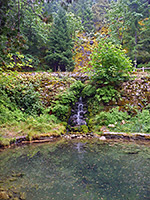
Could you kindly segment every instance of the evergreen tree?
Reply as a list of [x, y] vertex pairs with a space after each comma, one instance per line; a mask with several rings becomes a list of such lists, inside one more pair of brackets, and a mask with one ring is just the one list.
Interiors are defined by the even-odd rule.
[[45, 58], [45, 59], [52, 70], [55, 71], [59, 70], [64, 71], [72, 71], [74, 67], [74, 63], [72, 58], [73, 56], [72, 47], [73, 49], [73, 41], [70, 35], [69, 34], [69, 30], [67, 24], [66, 12], [65, 11], [63, 8], [60, 8], [56, 17], [54, 21], [54, 23], [52, 27], [49, 39], [49, 49], [46, 57]]
[[92, 3], [93, 5], [92, 0], [80, 0], [78, 1], [73, 3], [72, 8], [71, 6], [71, 11], [81, 18], [83, 27], [84, 27], [85, 32], [88, 32], [89, 33], [94, 30], [93, 19], [92, 5]]
[[105, 27], [106, 21], [106, 16], [105, 18], [106, 13], [106, 9], [110, 8], [109, 7], [109, 1], [107, 0], [97, 0], [97, 1], [92, 7], [94, 19], [94, 23], [97, 30], [100, 30], [104, 25]]
[[143, 47], [144, 48], [143, 44], [144, 40], [142, 38], [142, 32], [143, 26], [141, 22], [146, 18], [149, 16], [148, 3], [148, 1], [144, 0], [118, 0], [116, 3], [112, 2], [111, 7], [109, 11], [110, 33], [112, 39], [115, 43], [118, 42], [123, 45], [123, 48], [127, 49], [128, 53], [128, 54], [135, 64], [135, 68], [139, 62], [140, 49]]
[[143, 25], [141, 32], [140, 40], [139, 44], [141, 44], [140, 48], [139, 46], [138, 57], [138, 63], [144, 63], [145, 67], [150, 67], [150, 18], [145, 18], [141, 23], [142, 27]]

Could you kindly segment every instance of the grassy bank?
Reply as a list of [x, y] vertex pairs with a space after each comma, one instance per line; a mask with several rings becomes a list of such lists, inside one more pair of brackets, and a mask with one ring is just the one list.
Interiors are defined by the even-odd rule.
[[[149, 103], [146, 98], [144, 106], [141, 110], [137, 107], [126, 103], [123, 108], [117, 106], [117, 100], [112, 106], [108, 95], [104, 92], [104, 98], [100, 96], [99, 89], [94, 84], [92, 85], [90, 80], [87, 80], [86, 76], [82, 74], [68, 73], [48, 73], [45, 72], [41, 73], [21, 73], [1, 74], [0, 77], [0, 145], [8, 145], [16, 140], [17, 137], [23, 136], [30, 141], [37, 138], [44, 137], [59, 136], [66, 133], [67, 123], [71, 112], [71, 108], [82, 94], [88, 108], [87, 116], [86, 114], [88, 127], [81, 130], [80, 134], [87, 132], [92, 132], [100, 135], [105, 131], [133, 133], [135, 132], [150, 133], [150, 112]], [[80, 80], [78, 80], [80, 76]]]

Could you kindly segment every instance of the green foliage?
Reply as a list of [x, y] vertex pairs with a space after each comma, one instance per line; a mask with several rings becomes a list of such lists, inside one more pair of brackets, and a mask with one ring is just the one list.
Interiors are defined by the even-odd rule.
[[125, 112], [119, 111], [119, 108], [117, 107], [115, 108], [114, 108], [108, 112], [105, 111], [101, 112], [97, 115], [96, 115], [95, 119], [95, 123], [99, 125], [104, 125], [115, 124], [117, 121], [117, 123], [121, 123], [123, 121], [121, 120], [126, 120], [130, 119], [130, 117], [127, 112]]
[[59, 120], [66, 121], [67, 119], [67, 118], [69, 111], [69, 106], [67, 105], [57, 104], [52, 108], [52, 112], [56, 115]]
[[121, 46], [112, 44], [112, 43], [103, 39], [102, 38], [99, 42], [98, 46], [94, 51], [92, 55], [92, 59], [91, 63], [95, 72], [94, 77], [93, 75], [94, 80], [95, 80], [100, 84], [108, 85], [109, 84], [118, 84], [119, 82], [124, 80], [124, 76], [127, 76], [129, 71], [132, 69], [131, 61], [126, 56], [124, 51], [123, 51]]
[[95, 95], [96, 91], [96, 86], [90, 85], [92, 84], [87, 84], [84, 88], [82, 92], [82, 95], [85, 97], [91, 97]]
[[80, 131], [81, 133], [85, 133], [85, 134], [89, 132], [88, 126], [84, 125], [81, 125], [80, 127]]
[[101, 102], [107, 103], [112, 100], [113, 101], [115, 101], [118, 97], [119, 99], [120, 95], [119, 93], [116, 89], [115, 90], [113, 86], [109, 85], [107, 86], [105, 86], [101, 88], [98, 88], [96, 91], [96, 96], [95, 94], [96, 99], [98, 102], [103, 101]]
[[70, 6], [71, 11], [75, 13], [75, 15], [79, 16], [81, 18], [82, 24], [83, 27], [85, 32], [89, 33], [93, 31], [94, 30], [93, 19], [93, 13], [91, 7], [92, 9], [92, 1], [90, 0], [80, 0], [78, 1], [73, 3], [71, 7]]
[[26, 114], [22, 113], [21, 110], [18, 109], [16, 104], [11, 101], [10, 97], [8, 97], [8, 95], [5, 91], [0, 88], [0, 124], [3, 124], [8, 122], [9, 121], [24, 121], [26, 117]]
[[149, 61], [149, 53], [150, 55], [149, 46], [149, 37], [148, 37], [150, 25], [144, 23], [148, 20], [149, 16], [149, 6], [148, 1], [142, 0], [121, 0], [116, 2], [112, 1], [110, 8], [107, 10], [108, 12], [109, 28], [110, 32], [109, 32], [111, 39], [115, 43], [119, 43], [123, 45], [123, 49], [124, 48], [127, 50], [128, 54], [134, 63], [136, 68], [140, 62], [144, 62], [144, 63]]
[[10, 100], [16, 104], [19, 109], [28, 114], [33, 115], [37, 115], [41, 113], [42, 113], [43, 109], [44, 109], [41, 102], [39, 93], [35, 91], [35, 90], [32, 84], [31, 83], [28, 85], [16, 85], [15, 88], [10, 88], [10, 89], [5, 92], [7, 92], [9, 97], [10, 97]]
[[74, 93], [73, 91], [68, 91], [64, 93], [60, 96], [60, 100], [61, 104], [65, 104], [63, 105], [68, 104], [73, 104], [77, 99], [77, 98]]
[[82, 22], [80, 17], [75, 15], [75, 14], [71, 12], [67, 12], [66, 14], [67, 18], [67, 24], [69, 31], [69, 35], [70, 35], [74, 38], [76, 38], [77, 33], [83, 29]]
[[69, 89], [61, 95], [60, 95], [57, 97], [58, 99], [53, 106], [51, 106], [52, 111], [59, 119], [63, 121], [67, 121], [70, 114], [70, 110], [71, 106], [75, 103], [81, 94], [82, 88], [83, 90], [84, 85], [81, 81], [77, 81], [72, 84], [71, 84]]
[[17, 108], [12, 111], [13, 110], [11, 110], [7, 107], [6, 107], [0, 103], [0, 125], [3, 124], [8, 123], [6, 122], [21, 121], [25, 121], [26, 117], [26, 115], [24, 114], [18, 109]]
[[13, 111], [13, 109], [19, 109], [24, 113], [32, 115], [38, 115], [43, 112], [44, 109], [42, 104], [41, 101], [39, 93], [35, 91], [34, 85], [33, 84], [29, 82], [28, 84], [20, 82], [16, 77], [16, 76], [15, 72], [14, 74], [10, 74], [6, 76], [7, 75], [3, 74], [1, 75], [0, 84], [1, 82], [0, 88], [1, 96], [0, 101], [2, 104], [4, 106]]
[[6, 64], [6, 61], [4, 65], [0, 70], [5, 71], [9, 71], [9, 70], [13, 71], [17, 70], [19, 71], [23, 69], [24, 67], [28, 67], [30, 68], [34, 67], [32, 65], [32, 59], [30, 57], [22, 55], [22, 54], [19, 53], [21, 52], [18, 52], [14, 53], [9, 53], [7, 56], [8, 60]]
[[69, 33], [69, 29], [67, 25], [67, 21], [66, 12], [61, 8], [60, 8], [56, 17], [50, 33], [49, 41], [48, 46], [49, 44], [49, 50], [47, 51], [47, 55], [45, 58], [47, 62], [48, 66], [49, 64], [53, 70], [54, 71], [72, 71], [74, 67], [74, 63], [72, 58], [73, 56], [72, 47], [73, 49], [73, 41], [70, 34]]
[[137, 132], [141, 132], [150, 133], [150, 111], [148, 110], [143, 110], [142, 112], [138, 111], [136, 115], [134, 116], [129, 115], [127, 112], [118, 111], [120, 110], [117, 108], [113, 108], [113, 109], [107, 112], [106, 111], [100, 112], [95, 118], [94, 117], [92, 122], [95, 127], [97, 126], [101, 126], [103, 125], [108, 126], [109, 124], [113, 124], [113, 128], [109, 128], [114, 131], [121, 132], [130, 132], [132, 133]]
[[70, 91], [74, 91], [76, 94], [80, 94], [80, 93], [82, 90], [84, 86], [84, 85], [80, 80], [75, 82], [70, 86]]

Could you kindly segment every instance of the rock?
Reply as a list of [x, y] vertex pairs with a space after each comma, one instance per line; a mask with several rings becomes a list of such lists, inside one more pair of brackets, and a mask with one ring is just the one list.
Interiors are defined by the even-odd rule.
[[23, 200], [27, 199], [26, 198], [26, 193], [24, 192], [23, 191], [20, 195], [20, 199]]
[[16, 197], [12, 200], [20, 200], [18, 199], [20, 198]]
[[106, 126], [102, 126], [100, 129], [101, 132], [105, 132], [109, 131], [107, 127]]
[[109, 124], [108, 127], [110, 128], [114, 128], [116, 126], [113, 124]]
[[8, 194], [11, 199], [13, 196], [13, 192], [12, 191], [8, 191]]
[[123, 119], [121, 123], [122, 125], [126, 123]]
[[99, 139], [104, 141], [105, 139], [106, 141], [106, 137], [105, 136], [101, 136]]
[[0, 199], [3, 200], [8, 200], [9, 198], [9, 197], [6, 191], [1, 191], [0, 194]]

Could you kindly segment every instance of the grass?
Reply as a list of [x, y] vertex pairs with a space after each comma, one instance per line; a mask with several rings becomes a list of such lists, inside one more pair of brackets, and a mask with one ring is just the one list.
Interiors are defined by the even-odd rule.
[[64, 124], [58, 121], [56, 117], [52, 115], [45, 115], [47, 114], [36, 117], [31, 116], [24, 121], [16, 122], [9, 122], [4, 124], [0, 126], [0, 144], [3, 145], [7, 145], [17, 137], [22, 136], [26, 136], [28, 140], [39, 139], [42, 135], [42, 137], [59, 136], [65, 133], [66, 129]]

